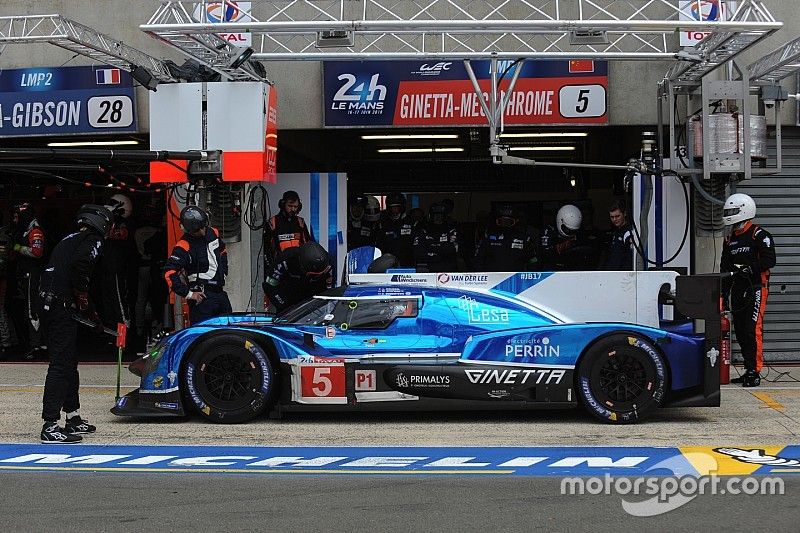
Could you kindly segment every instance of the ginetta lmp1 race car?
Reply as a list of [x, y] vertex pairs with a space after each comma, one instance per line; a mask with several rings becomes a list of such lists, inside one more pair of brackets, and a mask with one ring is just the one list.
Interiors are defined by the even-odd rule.
[[351, 274], [350, 284], [309, 299], [276, 316], [234, 315], [209, 320], [165, 336], [143, 357], [130, 364], [130, 370], [141, 377], [140, 388], [119, 399], [111, 412], [126, 416], [170, 416], [196, 411], [213, 422], [236, 423], [252, 419], [269, 410], [277, 417], [283, 412], [303, 410], [519, 409], [582, 406], [601, 420], [625, 424], [645, 418], [660, 406], [718, 406], [721, 339], [718, 275], [680, 276], [673, 271], [634, 272]]

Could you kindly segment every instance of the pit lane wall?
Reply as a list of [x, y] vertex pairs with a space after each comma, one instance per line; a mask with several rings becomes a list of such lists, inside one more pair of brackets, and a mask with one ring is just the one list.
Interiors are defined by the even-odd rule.
[[622, 322], [658, 328], [665, 311], [659, 304], [659, 292], [666, 283], [673, 292], [678, 273], [670, 271], [617, 272], [588, 271], [584, 272], [460, 273], [414, 273], [350, 274], [348, 279], [351, 284], [363, 284], [367, 283], [430, 286], [440, 288], [457, 288], [509, 299], [524, 304], [560, 323], [593, 322]]

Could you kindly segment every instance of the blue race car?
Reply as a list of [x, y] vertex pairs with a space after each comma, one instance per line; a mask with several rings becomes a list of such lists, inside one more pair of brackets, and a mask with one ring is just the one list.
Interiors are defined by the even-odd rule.
[[[661, 272], [627, 272], [374, 274], [350, 275], [350, 284], [311, 298], [277, 316], [231, 315], [206, 321], [165, 336], [129, 369], [141, 378], [140, 388], [119, 399], [111, 411], [122, 416], [180, 416], [194, 410], [210, 421], [225, 423], [245, 422], [271, 410], [273, 415], [300, 410], [361, 410], [570, 408], [580, 404], [602, 421], [627, 424], [644, 418], [661, 406], [719, 406], [719, 358], [724, 341], [720, 328], [718, 275], [685, 276]], [[695, 332], [695, 324], [704, 324], [704, 333]]]

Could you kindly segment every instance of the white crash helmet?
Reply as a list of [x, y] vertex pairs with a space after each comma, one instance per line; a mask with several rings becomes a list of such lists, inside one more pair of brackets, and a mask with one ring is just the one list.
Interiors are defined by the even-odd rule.
[[748, 195], [741, 193], [736, 193], [729, 196], [726, 200], [723, 209], [723, 221], [726, 226], [731, 226], [748, 221], [754, 218], [756, 214], [756, 206], [754, 200]]
[[367, 197], [367, 205], [364, 212], [364, 217], [367, 221], [372, 222], [377, 222], [380, 218], [380, 202], [375, 196], [369, 195]]
[[109, 209], [113, 211], [121, 206], [122, 211], [121, 216], [126, 219], [127, 219], [131, 216], [133, 208], [131, 200], [125, 195], [121, 194], [115, 194], [110, 197], [110, 202]]
[[562, 236], [567, 237], [574, 235], [581, 226], [582, 222], [582, 214], [578, 207], [571, 204], [567, 204], [560, 208], [556, 216], [556, 227], [558, 231]]

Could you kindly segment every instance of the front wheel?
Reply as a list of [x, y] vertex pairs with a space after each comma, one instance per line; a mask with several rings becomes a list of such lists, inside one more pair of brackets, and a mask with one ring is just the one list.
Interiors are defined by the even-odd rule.
[[613, 423], [631, 423], [646, 417], [661, 405], [667, 388], [667, 373], [664, 361], [658, 350], [646, 339], [634, 334], [616, 334], [603, 339], [589, 349], [579, 365], [577, 387], [584, 407], [592, 414], [602, 420]]
[[183, 380], [188, 398], [202, 416], [208, 420], [221, 423], [239, 423], [248, 421], [263, 413], [269, 404], [275, 379], [272, 365], [263, 348], [246, 337], [230, 334], [224, 334], [204, 340], [194, 350], [183, 371]]

